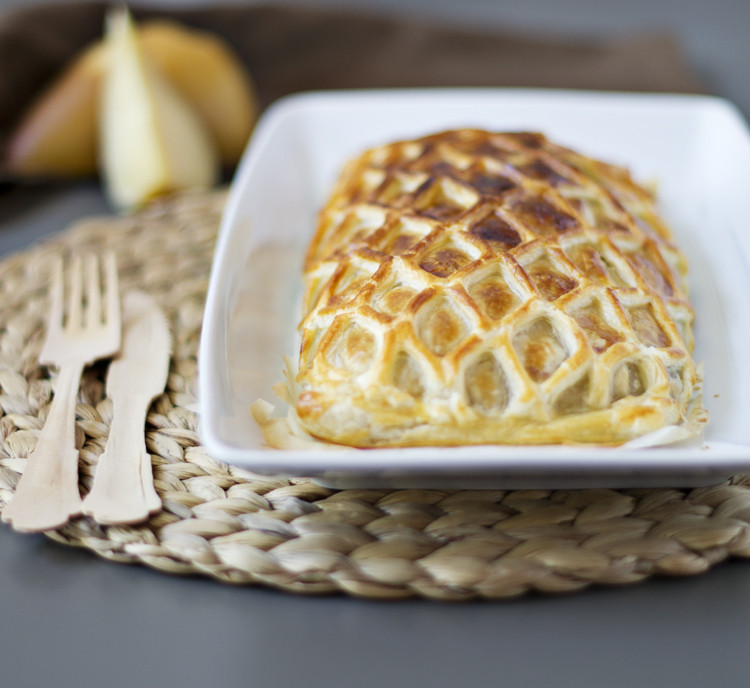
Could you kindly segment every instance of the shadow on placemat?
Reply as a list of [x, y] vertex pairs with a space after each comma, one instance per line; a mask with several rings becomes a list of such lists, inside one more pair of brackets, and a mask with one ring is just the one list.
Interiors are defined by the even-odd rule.
[[[244, 59], [256, 82], [262, 107], [288, 93], [318, 89], [459, 86], [544, 87], [633, 91], [704, 92], [704, 88], [686, 65], [677, 44], [667, 34], [640, 35], [608, 40], [578, 40], [530, 37], [511, 32], [489, 33], [329, 10], [258, 6], [191, 9], [134, 9], [137, 18], [170, 17], [223, 35]], [[107, 2], [89, 2], [21, 9], [0, 16], [0, 145], [36, 93], [85, 45], [101, 36]]]

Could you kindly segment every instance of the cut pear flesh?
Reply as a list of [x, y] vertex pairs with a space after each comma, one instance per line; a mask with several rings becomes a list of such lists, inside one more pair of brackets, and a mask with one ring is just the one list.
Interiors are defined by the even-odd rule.
[[210, 136], [197, 116], [146, 56], [140, 46], [138, 37], [127, 10], [119, 9], [108, 15], [106, 41], [106, 68], [102, 95], [100, 124], [102, 165], [110, 198], [115, 205], [121, 208], [137, 207], [155, 196], [186, 188], [212, 186], [217, 179], [218, 155]]

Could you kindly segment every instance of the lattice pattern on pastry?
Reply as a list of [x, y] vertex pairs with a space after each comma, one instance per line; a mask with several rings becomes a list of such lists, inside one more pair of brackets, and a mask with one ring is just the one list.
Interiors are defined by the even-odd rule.
[[652, 196], [633, 182], [626, 170], [586, 158], [532, 133], [500, 134], [462, 130], [376, 148], [348, 165], [322, 214], [306, 258], [306, 292], [299, 380], [303, 390], [297, 406], [301, 421], [318, 437], [358, 446], [500, 442], [620, 442], [683, 418], [696, 376], [691, 354], [693, 312], [687, 297], [686, 264], [665, 224], [657, 217]]

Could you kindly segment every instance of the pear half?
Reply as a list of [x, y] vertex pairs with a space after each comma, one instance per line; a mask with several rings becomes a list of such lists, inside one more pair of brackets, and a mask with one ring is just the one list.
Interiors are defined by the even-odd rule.
[[139, 28], [143, 49], [177, 90], [191, 105], [207, 127], [218, 147], [222, 163], [234, 165], [241, 156], [258, 115], [258, 109], [252, 79], [242, 63], [225, 40], [215, 34], [186, 27], [173, 21], [153, 20]]
[[17, 175], [45, 177], [94, 175], [97, 169], [97, 126], [102, 70], [102, 43], [97, 43], [79, 56], [58, 80], [38, 98], [26, 113], [10, 139], [6, 152], [6, 162], [9, 170]]
[[105, 73], [102, 91], [100, 121], [101, 162], [111, 202], [119, 208], [128, 209], [139, 206], [156, 196], [186, 188], [211, 186], [217, 181], [218, 154], [209, 134], [197, 115], [149, 59], [143, 50], [128, 11], [118, 7], [108, 15], [105, 40]]

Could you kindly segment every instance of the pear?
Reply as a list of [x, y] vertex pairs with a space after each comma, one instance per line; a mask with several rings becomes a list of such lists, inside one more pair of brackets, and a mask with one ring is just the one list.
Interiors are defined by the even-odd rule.
[[197, 115], [146, 55], [141, 45], [128, 11], [124, 8], [117, 8], [108, 15], [105, 35], [106, 65], [101, 97], [100, 125], [100, 157], [109, 197], [115, 206], [122, 209], [138, 207], [154, 197], [180, 189], [211, 186], [217, 181], [218, 154], [210, 135]]
[[102, 73], [103, 46], [99, 43], [83, 52], [53, 85], [36, 100], [25, 114], [9, 141], [6, 152], [6, 163], [9, 171], [24, 176], [52, 177], [94, 175], [97, 169], [97, 131], [100, 85]]
[[212, 33], [190, 29], [172, 21], [155, 20], [143, 25], [139, 32], [144, 50], [185, 99], [191, 104], [214, 138], [223, 163], [232, 165], [239, 160], [258, 116], [258, 107], [252, 82], [246, 69], [223, 39]]
[[[258, 116], [258, 107], [251, 77], [228, 43], [215, 34], [186, 27], [174, 21], [150, 20], [137, 29], [142, 49], [200, 117], [217, 145], [223, 163], [231, 166], [239, 160]], [[6, 152], [7, 170], [22, 176], [55, 177], [94, 175], [97, 171], [99, 100], [105, 65], [105, 50], [101, 40], [84, 49], [40, 95], [21, 119], [10, 139]]]

